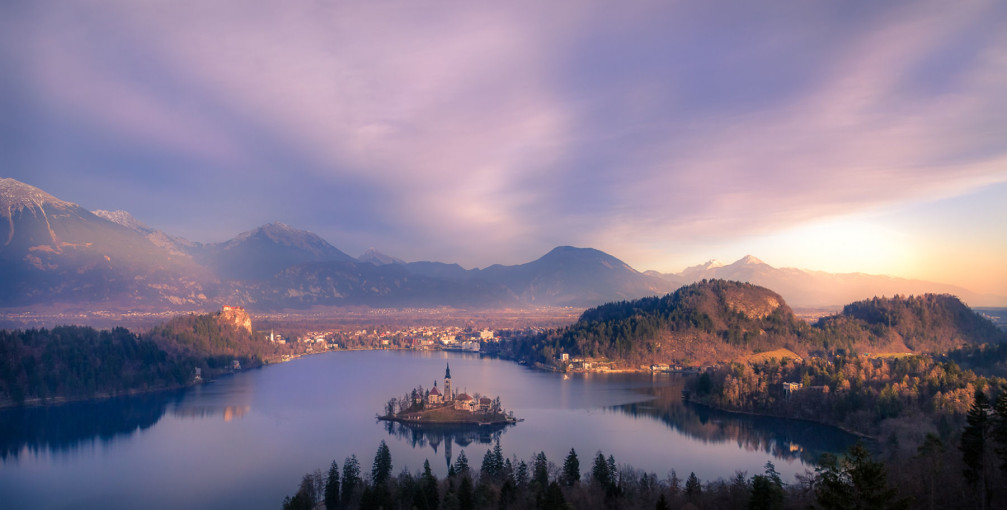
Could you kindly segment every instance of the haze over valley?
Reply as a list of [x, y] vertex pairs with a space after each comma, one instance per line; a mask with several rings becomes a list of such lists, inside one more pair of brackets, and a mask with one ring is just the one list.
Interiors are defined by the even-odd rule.
[[0, 181], [0, 203], [7, 242], [0, 249], [8, 283], [0, 296], [0, 304], [7, 312], [51, 306], [58, 309], [128, 311], [213, 310], [226, 303], [261, 312], [328, 306], [363, 306], [379, 308], [425, 308], [448, 307], [474, 309], [545, 307], [589, 307], [608, 302], [665, 294], [689, 283], [711, 278], [747, 281], [776, 290], [796, 308], [836, 308], [848, 302], [874, 296], [902, 294], [950, 293], [975, 306], [1001, 306], [1007, 304], [1004, 296], [985, 295], [951, 285], [859, 273], [837, 274], [791, 268], [775, 268], [751, 255], [729, 264], [712, 261], [673, 273], [641, 272], [609, 254], [591, 248], [557, 247], [535, 260], [523, 264], [465, 268], [455, 263], [428, 261], [407, 262], [372, 248], [355, 259], [312, 232], [273, 222], [217, 243], [197, 243], [149, 227], [125, 211], [88, 210], [9, 177]]

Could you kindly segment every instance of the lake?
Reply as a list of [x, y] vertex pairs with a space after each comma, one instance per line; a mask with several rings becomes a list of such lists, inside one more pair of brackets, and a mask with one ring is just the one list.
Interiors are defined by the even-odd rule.
[[[368, 473], [380, 440], [389, 444], [395, 474], [406, 468], [416, 473], [428, 458], [438, 478], [446, 475], [448, 465], [463, 449], [473, 468], [478, 468], [487, 449], [498, 439], [506, 456], [529, 460], [535, 452], [544, 451], [551, 462], [560, 465], [572, 447], [577, 451], [583, 471], [588, 472], [598, 450], [622, 463], [666, 477], [673, 468], [683, 480], [692, 471], [705, 481], [731, 477], [737, 469], [755, 475], [771, 460], [787, 482], [811, 467], [820, 453], [844, 451], [856, 438], [833, 428], [810, 423], [717, 412], [681, 402], [682, 376], [663, 374], [577, 374], [568, 376], [532, 370], [512, 362], [458, 353], [398, 351], [355, 351], [320, 354], [241, 373], [186, 390], [45, 408], [0, 410], [0, 488], [4, 508], [280, 508], [284, 496], [294, 495], [302, 475], [356, 453], [363, 471]], [[418, 385], [442, 387], [446, 363], [450, 363], [454, 390], [496, 396], [524, 422], [496, 429], [419, 431], [374, 419], [391, 397], [399, 397]]]

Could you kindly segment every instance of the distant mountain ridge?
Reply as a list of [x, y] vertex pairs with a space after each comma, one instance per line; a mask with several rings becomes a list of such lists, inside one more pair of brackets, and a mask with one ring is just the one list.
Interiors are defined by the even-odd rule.
[[999, 306], [1007, 306], [1007, 297], [980, 294], [958, 286], [879, 275], [859, 273], [832, 273], [792, 268], [775, 268], [753, 256], [748, 255], [730, 264], [724, 264], [718, 261], [710, 261], [704, 264], [690, 267], [679, 273], [661, 273], [650, 271], [646, 274], [664, 279], [669, 282], [683, 285], [703, 280], [720, 279], [743, 281], [770, 288], [784, 296], [792, 306], [800, 308], [838, 308], [846, 303], [875, 296], [918, 295], [929, 293], [952, 294], [973, 305], [977, 303], [995, 303]]
[[354, 262], [355, 259], [336, 248], [320, 237], [313, 233], [291, 227], [282, 223], [272, 223], [244, 232], [227, 242], [202, 245], [195, 251], [195, 258], [213, 269], [221, 278], [231, 280], [266, 280], [290, 266], [311, 262]]
[[76, 204], [60, 200], [36, 188], [12, 179], [1, 179], [0, 187], [0, 214], [5, 220], [0, 235], [5, 241], [0, 247], [0, 264], [3, 268], [4, 285], [0, 285], [0, 306], [14, 307], [59, 302], [97, 306], [118, 305], [127, 300], [136, 307], [199, 306], [205, 301], [197, 296], [203, 292], [203, 281], [212, 279], [207, 271], [189, 258], [154, 245], [140, 233], [95, 215]]
[[377, 266], [379, 265], [396, 264], [404, 265], [406, 262], [402, 260], [385, 254], [372, 247], [362, 254], [357, 257], [357, 261], [370, 263]]
[[832, 306], [880, 294], [949, 292], [973, 301], [968, 290], [934, 284], [867, 275], [839, 275], [794, 269], [776, 269], [751, 256], [727, 265], [713, 260], [675, 274], [641, 273], [615, 257], [595, 249], [560, 246], [531, 262], [508, 266], [496, 264], [482, 269], [466, 269], [458, 265], [434, 261], [406, 262], [372, 248], [355, 259], [315, 234], [280, 223], [266, 224], [219, 243], [195, 243], [145, 225], [126, 211], [88, 210], [13, 179], [0, 179], [0, 263], [3, 267], [4, 285], [0, 285], [0, 308], [14, 309], [37, 306], [98, 310], [210, 310], [227, 303], [262, 310], [339, 305], [363, 305], [375, 307], [495, 307], [558, 306], [583, 307], [668, 293], [686, 284], [705, 279], [725, 278], [756, 283], [776, 290], [797, 306]]

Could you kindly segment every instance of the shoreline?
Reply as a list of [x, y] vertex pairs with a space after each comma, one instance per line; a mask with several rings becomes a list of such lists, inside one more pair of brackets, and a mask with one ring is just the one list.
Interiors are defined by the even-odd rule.
[[472, 426], [510, 425], [518, 423], [522, 419], [516, 419], [512, 420], [508, 419], [488, 421], [470, 420], [461, 420], [439, 421], [417, 419], [413, 420], [392, 416], [376, 416], [377, 421], [384, 421], [400, 423], [407, 425], [430, 426], [438, 426], [442, 425], [455, 426], [463, 425]]
[[[199, 384], [206, 384], [214, 381], [211, 380], [200, 383], [195, 383], [158, 388], [154, 388], [143, 390], [130, 390], [114, 394], [102, 394], [85, 397], [78, 397], [72, 398], [60, 396], [44, 399], [40, 397], [28, 399], [21, 403], [16, 403], [12, 401], [6, 401], [0, 402], [0, 410], [19, 408], [32, 408], [55, 407], [67, 404], [82, 402], [107, 400], [122, 397], [129, 397], [181, 390], [195, 386]], [[226, 376], [230, 374], [222, 374]]]
[[[143, 390], [131, 390], [116, 394], [108, 394], [77, 398], [55, 397], [49, 399], [33, 398], [19, 404], [11, 401], [0, 402], [0, 410], [16, 408], [34, 408], [56, 406], [77, 402], [98, 401], [121, 397], [129, 397], [161, 392], [184, 390], [198, 385], [212, 383], [215, 379], [198, 383], [192, 382], [188, 384]], [[750, 416], [765, 417], [799, 421], [829, 426], [861, 438], [877, 441], [876, 437], [835, 424], [807, 418], [784, 416], [778, 414], [729, 409], [704, 402], [684, 398], [686, 402], [723, 412]], [[687, 370], [655, 372], [647, 369], [587, 370], [560, 371], [539, 363], [530, 365], [508, 357], [478, 352], [472, 352], [481, 356], [487, 356], [517, 364], [539, 371], [558, 374], [583, 373], [633, 373], [637, 374], [660, 373], [670, 373], [682, 375], [695, 375], [699, 373]], [[524, 419], [507, 420], [508, 419], [483, 422], [476, 420], [449, 421], [411, 420], [396, 417], [376, 416], [377, 420], [426, 426], [447, 425], [470, 425], [479, 426], [516, 424]], [[321, 351], [302, 353], [284, 360], [265, 360], [259, 369], [292, 361], [303, 357], [329, 353], [392, 350], [416, 351], [418, 349], [398, 348], [354, 348], [350, 349], [328, 349]], [[230, 376], [237, 372], [220, 374], [222, 376]], [[466, 352], [437, 349], [446, 352]]]

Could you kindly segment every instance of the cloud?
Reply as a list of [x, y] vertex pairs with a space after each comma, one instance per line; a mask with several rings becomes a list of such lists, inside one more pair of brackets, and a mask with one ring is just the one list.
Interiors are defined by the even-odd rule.
[[[628, 258], [673, 257], [677, 246], [703, 246], [712, 240], [774, 232], [798, 224], [905, 202], [933, 200], [1005, 181], [1003, 136], [1007, 129], [1007, 38], [1002, 7], [978, 3], [948, 9], [936, 4], [816, 3], [704, 3], [510, 2], [498, 4], [390, 2], [296, 3], [228, 0], [216, 2], [94, 2], [11, 8], [18, 29], [1, 39], [27, 72], [18, 78], [23, 88], [38, 91], [28, 101], [60, 123], [69, 118], [153, 151], [181, 154], [201, 168], [217, 198], [227, 184], [211, 175], [246, 176], [242, 196], [283, 192], [275, 207], [247, 211], [329, 234], [332, 242], [353, 253], [372, 245], [405, 258], [445, 258], [476, 266], [498, 261], [522, 262], [556, 244], [596, 245]], [[98, 158], [84, 162], [97, 168], [109, 162]], [[248, 203], [223, 199], [220, 208]]]

